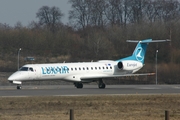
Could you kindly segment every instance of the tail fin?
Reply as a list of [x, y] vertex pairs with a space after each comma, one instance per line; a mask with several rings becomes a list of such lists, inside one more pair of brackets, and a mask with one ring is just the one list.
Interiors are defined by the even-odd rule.
[[[152, 39], [146, 39], [148, 40], [139, 41], [131, 57], [133, 61], [134, 60], [139, 61], [139, 62], [144, 63], [144, 60], [147, 48], [148, 44], [148, 43], [152, 41]], [[129, 40], [128, 42], [130, 42]]]
[[171, 40], [154, 40], [152, 41], [152, 39], [148, 39], [140, 41], [127, 40], [127, 42], [133, 42], [138, 43], [132, 55], [133, 56], [130, 56], [116, 61], [127, 60], [133, 60], [141, 62], [143, 64], [144, 64], [144, 60], [148, 44], [152, 42], [164, 42], [169, 41]]

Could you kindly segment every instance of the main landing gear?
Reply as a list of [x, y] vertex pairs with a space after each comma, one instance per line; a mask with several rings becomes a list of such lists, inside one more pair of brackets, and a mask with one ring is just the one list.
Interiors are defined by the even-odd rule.
[[99, 79], [98, 84], [99, 89], [103, 89], [107, 86], [103, 83], [103, 80], [101, 79]]
[[[105, 82], [104, 84], [102, 79], [99, 79], [98, 82], [98, 88], [100, 89], [104, 89], [106, 87]], [[74, 84], [76, 88], [81, 88], [79, 89], [83, 88], [83, 83], [79, 82], [75, 82]]]
[[17, 85], [17, 89], [20, 90], [22, 89], [22, 86], [21, 85]]
[[83, 84], [81, 83], [77, 83], [79, 82], [75, 83], [74, 84], [76, 88], [83, 88]]

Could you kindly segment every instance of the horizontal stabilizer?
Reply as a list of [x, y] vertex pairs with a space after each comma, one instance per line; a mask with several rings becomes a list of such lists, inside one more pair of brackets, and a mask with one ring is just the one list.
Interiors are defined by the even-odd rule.
[[146, 40], [141, 41], [135, 40], [126, 40], [126, 42], [131, 42], [136, 43], [140, 42], [141, 43], [146, 43], [159, 42], [167, 42], [172, 41], [168, 39], [164, 40], [156, 40], [148, 39]]

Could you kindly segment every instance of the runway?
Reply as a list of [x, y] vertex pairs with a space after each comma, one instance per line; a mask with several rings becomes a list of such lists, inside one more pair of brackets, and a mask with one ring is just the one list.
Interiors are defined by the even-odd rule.
[[0, 89], [0, 96], [3, 97], [17, 97], [36, 96], [75, 96], [94, 95], [119, 95], [138, 94], [179, 94], [180, 92], [180, 85], [107, 85], [105, 89], [100, 89], [96, 86], [98, 85], [83, 85], [85, 86], [81, 89], [78, 89], [73, 86], [75, 85], [51, 85], [47, 86], [23, 86], [22, 90], [18, 90], [17, 91], [16, 86], [1, 86]]

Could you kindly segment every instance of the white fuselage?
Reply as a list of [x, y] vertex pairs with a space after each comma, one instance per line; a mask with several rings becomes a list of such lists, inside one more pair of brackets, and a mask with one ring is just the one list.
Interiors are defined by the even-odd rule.
[[8, 79], [10, 81], [16, 84], [20, 84], [23, 81], [42, 80], [63, 80], [73, 82], [91, 82], [95, 79], [103, 78], [116, 77], [124, 76], [127, 74], [132, 74], [144, 66], [140, 63], [141, 62], [126, 60], [128, 61], [124, 61], [122, 70], [121, 68], [120, 70], [117, 65], [118, 62], [116, 61], [109, 61], [104, 60], [106, 61], [92, 62], [70, 63], [62, 63], [42, 64], [29, 64], [25, 65], [18, 71], [11, 75]]

